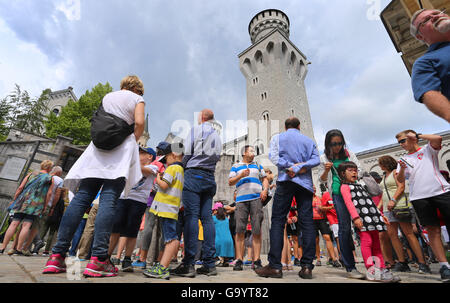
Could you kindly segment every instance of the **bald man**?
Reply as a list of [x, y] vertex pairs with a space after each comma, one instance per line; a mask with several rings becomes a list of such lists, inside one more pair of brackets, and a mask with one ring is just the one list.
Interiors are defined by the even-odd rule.
[[[216, 275], [215, 260], [215, 227], [212, 218], [212, 200], [216, 192], [216, 184], [214, 175], [216, 164], [219, 160], [222, 149], [222, 143], [219, 135], [213, 127], [214, 112], [209, 109], [204, 109], [199, 113], [198, 120], [199, 125], [193, 127], [185, 142], [185, 148], [183, 162], [185, 169], [184, 182], [184, 186], [182, 194], [182, 202], [184, 206], [184, 237], [185, 255], [181, 264], [170, 274], [187, 277], [195, 277], [195, 274]], [[199, 218], [203, 227], [203, 231], [204, 238], [202, 256], [203, 266], [195, 271], [194, 267], [199, 227], [198, 222]]]
[[410, 30], [412, 35], [418, 40], [423, 42], [429, 46], [428, 51], [421, 57], [415, 61], [412, 72], [412, 86], [415, 100], [424, 104], [432, 112], [450, 123], [450, 21], [450, 16], [441, 11], [432, 9], [423, 9], [416, 12], [411, 19]]

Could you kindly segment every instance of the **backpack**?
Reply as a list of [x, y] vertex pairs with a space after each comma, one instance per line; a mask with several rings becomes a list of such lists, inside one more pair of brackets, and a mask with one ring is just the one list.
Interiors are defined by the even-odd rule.
[[97, 148], [105, 150], [111, 150], [116, 147], [123, 143], [123, 142], [128, 136], [134, 132], [134, 124], [130, 125], [122, 119], [116, 116], [105, 111], [101, 103], [99, 107], [90, 120], [91, 124], [91, 130], [90, 130], [92, 142]]

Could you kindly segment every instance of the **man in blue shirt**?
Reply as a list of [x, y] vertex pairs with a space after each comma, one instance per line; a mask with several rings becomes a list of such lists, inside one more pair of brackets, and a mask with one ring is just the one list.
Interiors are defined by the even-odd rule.
[[282, 278], [282, 272], [281, 255], [283, 247], [283, 235], [288, 213], [294, 196], [297, 202], [297, 206], [299, 217], [299, 224], [302, 231], [303, 247], [303, 255], [300, 261], [302, 266], [299, 276], [305, 279], [312, 279], [313, 260], [315, 253], [315, 230], [313, 220], [312, 201], [314, 193], [311, 169], [320, 164], [319, 154], [315, 143], [309, 138], [300, 133], [300, 122], [296, 117], [291, 117], [285, 121], [286, 132], [274, 136], [270, 144], [269, 159], [277, 166], [278, 170], [277, 188], [274, 196], [271, 221], [270, 238], [270, 250], [268, 256], [269, 264], [262, 268], [254, 270], [258, 275], [265, 277]]
[[195, 277], [196, 273], [194, 269], [195, 257], [197, 250], [199, 228], [198, 221], [200, 219], [203, 229], [204, 239], [202, 251], [202, 256], [203, 266], [197, 270], [197, 274], [216, 275], [215, 262], [215, 228], [212, 216], [212, 200], [216, 192], [216, 184], [214, 175], [216, 164], [219, 160], [222, 149], [222, 145], [220, 137], [211, 123], [214, 118], [214, 113], [208, 109], [204, 109], [199, 114], [199, 125], [193, 127], [190, 132], [185, 141], [185, 148], [183, 160], [183, 165], [185, 169], [184, 180], [184, 185], [182, 193], [182, 201], [184, 208], [184, 221], [185, 223], [183, 233], [184, 240], [185, 254], [181, 264], [171, 272], [171, 274], [185, 277]]
[[415, 100], [426, 105], [429, 110], [450, 123], [450, 21], [450, 16], [438, 10], [423, 9], [418, 11], [412, 16], [410, 25], [411, 33], [416, 39], [425, 43], [429, 46], [428, 50], [422, 57], [418, 58], [414, 64], [412, 72], [412, 86]]

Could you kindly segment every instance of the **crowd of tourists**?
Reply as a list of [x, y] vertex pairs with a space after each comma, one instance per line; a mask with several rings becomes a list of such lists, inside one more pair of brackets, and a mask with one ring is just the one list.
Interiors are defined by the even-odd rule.
[[[284, 132], [274, 136], [270, 143], [269, 159], [277, 169], [277, 175], [257, 162], [255, 148], [246, 144], [229, 173], [228, 185], [234, 189], [234, 201], [224, 203], [213, 200], [217, 189], [215, 172], [222, 150], [222, 142], [213, 125], [214, 113], [209, 109], [201, 110], [196, 124], [182, 143], [160, 142], [154, 149], [136, 144], [143, 132], [145, 120], [144, 84], [137, 76], [127, 76], [121, 81], [120, 90], [107, 94], [92, 119], [91, 133], [92, 141], [64, 178], [62, 169], [50, 161], [43, 161], [39, 171], [26, 174], [8, 208], [8, 227], [2, 234], [0, 254], [32, 256], [41, 253], [49, 257], [43, 269], [43, 274], [66, 273], [66, 258], [73, 256], [89, 261], [83, 273], [87, 277], [115, 277], [120, 271], [133, 272], [137, 267], [148, 278], [167, 279], [178, 276], [218, 275], [217, 267], [232, 266], [234, 271], [243, 271], [247, 265], [260, 277], [283, 278], [283, 272], [300, 266], [299, 278], [312, 279], [314, 266], [322, 266], [322, 257], [329, 268], [346, 271], [347, 278], [386, 282], [400, 282], [399, 272], [431, 273], [430, 263], [439, 263], [439, 273], [443, 282], [450, 282], [450, 269], [447, 258], [449, 246], [450, 204], [449, 162], [446, 169], [439, 167], [438, 154], [442, 147], [442, 137], [405, 130], [392, 135], [407, 154], [397, 159], [390, 156], [379, 157], [378, 163], [382, 173], [364, 171], [355, 154], [348, 149], [342, 132], [336, 128], [327, 132], [321, 157], [315, 143], [302, 133], [299, 118], [287, 116]], [[429, 60], [441, 60], [446, 72], [450, 65], [447, 54], [450, 41], [450, 16], [435, 10], [421, 10], [412, 16], [411, 31], [414, 36], [430, 45], [428, 53], [416, 62], [413, 72], [413, 89], [417, 100], [448, 121], [448, 75], [439, 67], [435, 72], [426, 66]], [[271, 202], [268, 263], [264, 265], [261, 258], [264, 210]], [[361, 255], [366, 272], [357, 269], [357, 255]], [[312, 170], [315, 166], [319, 168], [318, 180], [313, 180]]]

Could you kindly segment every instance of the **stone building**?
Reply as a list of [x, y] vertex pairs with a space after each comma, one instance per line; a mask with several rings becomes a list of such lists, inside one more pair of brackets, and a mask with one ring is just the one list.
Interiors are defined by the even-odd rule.
[[71, 144], [73, 139], [58, 135], [56, 139], [52, 139], [13, 128], [10, 132], [6, 141], [0, 143], [0, 213], [6, 209], [6, 205], [11, 201], [17, 188], [28, 172], [40, 170], [40, 163], [44, 160], [50, 160], [63, 169], [63, 177], [67, 174], [71, 167], [83, 152], [86, 146], [78, 146]]
[[67, 89], [59, 90], [54, 92], [50, 91], [48, 98], [48, 104], [49, 112], [53, 112], [54, 114], [59, 115], [60, 111], [61, 111], [62, 107], [66, 106], [69, 100], [78, 101], [78, 99], [74, 93], [72, 87], [68, 87]]

